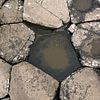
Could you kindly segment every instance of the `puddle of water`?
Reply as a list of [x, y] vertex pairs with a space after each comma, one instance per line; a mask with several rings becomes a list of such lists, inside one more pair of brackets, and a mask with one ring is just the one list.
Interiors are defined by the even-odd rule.
[[56, 32], [52, 34], [41, 36], [37, 38], [36, 39], [32, 45], [30, 47], [30, 51], [29, 56], [27, 61], [32, 64], [41, 69], [45, 72], [49, 74], [53, 77], [59, 81], [62, 81], [64, 79], [79, 67], [80, 67], [80, 64], [77, 57], [73, 47], [70, 40], [70, 34], [68, 34], [63, 31], [60, 31]]
[[85, 11], [89, 10], [92, 6], [92, 4], [93, 0], [74, 0], [74, 3], [73, 4], [76, 9], [80, 11]]

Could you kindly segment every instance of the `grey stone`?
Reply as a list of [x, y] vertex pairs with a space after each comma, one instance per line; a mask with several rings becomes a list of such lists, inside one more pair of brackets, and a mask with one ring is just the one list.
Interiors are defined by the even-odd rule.
[[34, 32], [29, 29], [25, 24], [21, 23], [17, 24], [4, 25], [0, 27], [0, 57], [1, 57], [7, 61], [11, 63], [15, 63], [25, 59], [26, 56], [28, 55], [29, 47], [32, 43], [34, 40]]
[[100, 45], [99, 47], [100, 41], [100, 22], [89, 22], [91, 23], [86, 23], [78, 24], [72, 36], [72, 40], [74, 45], [76, 49], [78, 49], [79, 52], [81, 57], [81, 61], [83, 65], [93, 67], [100, 67]]
[[70, 19], [67, 5], [66, 0], [54, 0], [56, 1], [52, 0], [25, 0], [24, 7], [24, 12], [23, 16], [24, 20], [26, 20], [32, 23], [38, 24], [41, 25], [48, 27], [55, 28], [57, 28], [63, 25], [62, 21], [63, 22], [65, 23], [69, 22]]
[[12, 23], [21, 22], [22, 22], [22, 8], [21, 3], [20, 5], [18, 1], [20, 0], [8, 0], [2, 7], [0, 10], [0, 24]]
[[98, 70], [94, 70], [91, 68], [84, 68], [80, 70], [79, 70], [74, 73], [73, 74], [73, 75], [67, 78], [62, 82], [61, 87], [61, 92], [60, 94], [61, 100], [100, 100], [100, 71]]
[[0, 0], [0, 9], [2, 6], [2, 4], [7, 0]]
[[11, 100], [52, 100], [55, 94], [55, 90], [56, 91], [58, 86], [58, 82], [50, 76], [42, 71], [38, 69], [34, 66], [33, 66], [30, 64], [26, 62], [21, 62], [23, 63], [18, 64], [14, 66], [13, 66], [11, 74], [11, 79], [10, 90], [10, 94]]
[[0, 98], [1, 98], [5, 97], [8, 93], [9, 87], [9, 82], [10, 76], [9, 72], [10, 72], [11, 65], [7, 63], [1, 59], [0, 60]]
[[68, 6], [71, 17], [71, 21], [74, 23], [85, 22], [86, 21], [99, 20], [100, 18], [100, 0], [68, 0]]

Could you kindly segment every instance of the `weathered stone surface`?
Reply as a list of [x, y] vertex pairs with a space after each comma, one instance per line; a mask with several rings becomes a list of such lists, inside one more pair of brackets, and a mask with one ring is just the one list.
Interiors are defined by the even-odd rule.
[[2, 5], [2, 4], [7, 0], [0, 0], [0, 9]]
[[0, 60], [0, 98], [1, 98], [5, 97], [8, 93], [9, 83], [9, 77], [10, 79], [9, 73], [11, 66], [12, 65], [10, 65], [1, 59]]
[[30, 30], [27, 26], [22, 23], [18, 23], [20, 24], [16, 24], [4, 25], [0, 27], [0, 56], [5, 59], [5, 60], [10, 62], [12, 63], [19, 62], [21, 60], [25, 59], [25, 58], [28, 54], [29, 48], [28, 48], [31, 43], [32, 45], [32, 41], [34, 41], [34, 32]]
[[69, 14], [67, 6], [66, 0], [25, 0], [24, 7], [24, 15], [23, 13], [24, 20], [26, 20], [33, 23], [42, 25], [48, 27], [57, 28], [61, 26], [62, 26], [62, 22], [66, 23], [69, 22], [70, 18], [69, 19]]
[[30, 64], [26, 62], [23, 62], [17, 65], [13, 66], [11, 76], [10, 92], [10, 94], [11, 100], [52, 100], [55, 94], [55, 92], [58, 86], [58, 82], [50, 76], [42, 71], [38, 69], [34, 66], [33, 66]]
[[88, 23], [78, 24], [77, 28], [76, 26], [76, 31], [74, 31], [74, 33], [72, 37], [72, 39], [73, 43], [76, 48], [80, 53], [82, 64], [87, 66], [94, 67], [100, 67], [100, 45], [99, 47], [100, 41], [100, 22], [92, 22]]
[[100, 72], [99, 70], [95, 70], [88, 68], [84, 68], [80, 70], [79, 70], [76, 72], [71, 76], [67, 78], [62, 82], [61, 87], [61, 95], [60, 93], [61, 97], [61, 100], [100, 100]]
[[[0, 24], [13, 23], [18, 22], [22, 22], [22, 7], [20, 3], [22, 3], [18, 1], [20, 0], [8, 0], [2, 7], [0, 10]], [[1, 0], [1, 1], [2, 1], [3, 0]]]
[[100, 18], [100, 0], [68, 0], [68, 6], [71, 17], [71, 20], [73, 23], [77, 23], [86, 21], [99, 20]]

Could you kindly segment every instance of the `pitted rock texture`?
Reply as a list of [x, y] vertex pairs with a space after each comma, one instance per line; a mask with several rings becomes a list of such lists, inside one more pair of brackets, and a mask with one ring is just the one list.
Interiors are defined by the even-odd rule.
[[28, 46], [33, 43], [31, 42], [34, 41], [34, 32], [27, 27], [27, 26], [22, 23], [18, 23], [20, 24], [16, 24], [4, 25], [0, 27], [0, 57], [4, 58], [5, 60], [11, 63], [15, 63], [20, 61], [21, 60], [25, 59], [25, 58], [28, 54], [29, 49]]
[[79, 52], [81, 57], [81, 61], [83, 65], [93, 67], [99, 67], [100, 65], [100, 45], [99, 47], [100, 41], [100, 22], [92, 22], [88, 23], [85, 23], [79, 24], [76, 26], [76, 30], [74, 32], [72, 36], [72, 40], [74, 45]]
[[0, 8], [1, 8], [3, 4], [6, 0], [0, 0]]
[[10, 90], [10, 94], [11, 100], [53, 100], [54, 96], [58, 86], [58, 82], [50, 76], [42, 71], [38, 69], [34, 66], [33, 66], [30, 64], [26, 62], [23, 62], [17, 65], [13, 66], [11, 74], [11, 79]]
[[66, 0], [25, 0], [24, 7], [24, 11], [23, 16], [24, 20], [26, 20], [32, 23], [38, 24], [41, 25], [48, 27], [55, 28], [61, 27], [63, 25], [63, 21], [65, 23], [69, 22], [70, 19], [67, 5]]
[[2, 98], [6, 96], [8, 94], [9, 86], [10, 72], [9, 74], [11, 66], [11, 65], [7, 63], [1, 59], [0, 60], [0, 98]]
[[[1, 9], [0, 9], [0, 24], [7, 24], [7, 23], [16, 23], [16, 22], [22, 22], [22, 20], [23, 18], [22, 18], [22, 15], [23, 13], [22, 13], [22, 7], [21, 4], [19, 4], [19, 0], [8, 0], [4, 3], [4, 5], [1, 7]], [[1, 2], [2, 0], [0, 0]], [[21, 3], [21, 2], [20, 3]]]
[[74, 73], [73, 74], [73, 75], [67, 78], [62, 82], [61, 87], [61, 100], [100, 100], [100, 71], [98, 70], [94, 70], [90, 68], [84, 68], [80, 70], [79, 70]]
[[100, 0], [68, 0], [68, 6], [71, 17], [71, 21], [74, 23], [78, 23], [83, 22], [95, 20], [100, 20]]

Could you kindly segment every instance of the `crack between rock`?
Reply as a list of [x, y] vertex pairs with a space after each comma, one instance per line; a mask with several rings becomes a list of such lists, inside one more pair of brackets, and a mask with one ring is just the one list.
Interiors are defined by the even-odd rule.
[[0, 26], [7, 25], [16, 24], [23, 23], [23, 21], [21, 22], [16, 22], [8, 23], [0, 24]]
[[59, 85], [56, 91], [55, 98], [54, 96], [53, 100], [61, 100], [60, 97], [60, 92], [61, 86], [61, 82], [59, 82]]
[[80, 24], [88, 23], [95, 22], [100, 22], [100, 19], [96, 19], [98, 20], [93, 20], [80, 22], [78, 23], [74, 23], [76, 26]]
[[34, 1], [34, 2], [40, 6], [45, 10], [49, 12], [51, 14], [56, 17], [61, 21], [62, 21], [63, 24], [63, 20], [61, 19], [53, 13], [44, 7], [39, 4], [38, 2]]
[[31, 34], [28, 39], [27, 39], [25, 43], [20, 49], [18, 53], [13, 57], [12, 61], [12, 63], [16, 64], [16, 62], [13, 62], [13, 61], [16, 57], [19, 53], [20, 55], [20, 53], [26, 45], [28, 41], [30, 41]]

